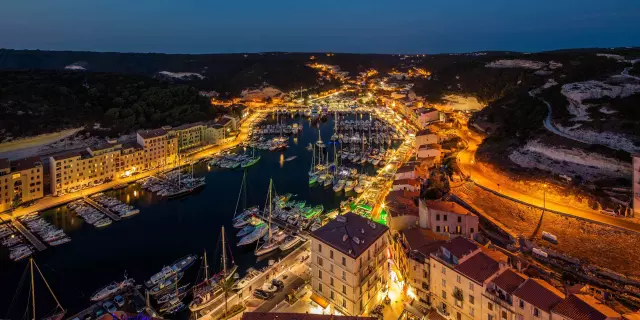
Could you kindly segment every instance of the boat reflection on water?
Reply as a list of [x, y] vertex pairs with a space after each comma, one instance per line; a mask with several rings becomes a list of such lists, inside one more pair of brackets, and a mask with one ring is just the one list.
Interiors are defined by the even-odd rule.
[[284, 165], [284, 161], [285, 162], [284, 158], [284, 154], [282, 153], [281, 153], [279, 158], [279, 162], [281, 169]]

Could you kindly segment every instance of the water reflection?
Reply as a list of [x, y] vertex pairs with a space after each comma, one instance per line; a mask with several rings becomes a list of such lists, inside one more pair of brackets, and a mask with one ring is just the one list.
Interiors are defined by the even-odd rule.
[[284, 154], [282, 153], [280, 153], [279, 163], [281, 168], [284, 166], [285, 159], [284, 158]]

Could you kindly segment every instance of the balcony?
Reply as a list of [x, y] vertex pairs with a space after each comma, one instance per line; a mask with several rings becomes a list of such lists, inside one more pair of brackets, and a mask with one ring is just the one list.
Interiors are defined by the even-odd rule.
[[505, 294], [501, 291], [496, 289], [488, 288], [487, 288], [485, 292], [486, 292], [485, 296], [490, 300], [504, 308], [511, 309], [513, 306], [512, 299], [510, 295]]

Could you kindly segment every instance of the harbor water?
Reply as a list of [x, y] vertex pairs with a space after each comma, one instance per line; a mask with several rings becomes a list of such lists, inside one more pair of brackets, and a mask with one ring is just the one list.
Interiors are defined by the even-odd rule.
[[[41, 270], [69, 316], [91, 305], [89, 299], [93, 292], [112, 281], [123, 279], [125, 273], [140, 285], [164, 266], [188, 254], [201, 255], [206, 248], [210, 268], [217, 272], [220, 268], [220, 229], [224, 226], [234, 262], [239, 266], [239, 272], [242, 277], [249, 267], [262, 267], [271, 259], [277, 259], [284, 254], [278, 251], [258, 260], [254, 254], [255, 244], [244, 247], [235, 246], [238, 240], [231, 222], [236, 207], [243, 175], [242, 169], [226, 169], [210, 167], [204, 162], [194, 165], [194, 176], [206, 176], [206, 187], [181, 199], [166, 199], [144, 190], [137, 184], [106, 193], [140, 209], [139, 214], [114, 223], [102, 230], [87, 224], [64, 206], [42, 212], [45, 219], [62, 228], [73, 239], [69, 243], [38, 252], [34, 256]], [[293, 199], [306, 200], [308, 205], [323, 204], [326, 211], [338, 208], [341, 201], [355, 193], [335, 193], [332, 189], [308, 185], [308, 176], [312, 155], [305, 146], [318, 140], [318, 128], [305, 119], [286, 117], [285, 122], [301, 124], [303, 131], [290, 137], [289, 148], [276, 152], [254, 150], [262, 157], [257, 164], [247, 169], [247, 205], [264, 205], [270, 177], [278, 194], [292, 193], [296, 195]], [[0, 250], [0, 318], [21, 319], [28, 304], [30, 277], [25, 270], [29, 259], [18, 262], [9, 261], [6, 247]], [[36, 279], [36, 297], [38, 317], [43, 316], [56, 305], [42, 282]], [[328, 143], [333, 131], [333, 120], [331, 116], [326, 122], [320, 122], [321, 135], [330, 150], [329, 157], [333, 161], [333, 145]], [[201, 261], [197, 261], [186, 273], [181, 283], [194, 283]], [[170, 318], [188, 318], [188, 310]], [[368, 164], [361, 168], [372, 174], [375, 170]], [[266, 122], [275, 123], [276, 119], [269, 117]], [[298, 157], [290, 161], [284, 160], [292, 156]]]

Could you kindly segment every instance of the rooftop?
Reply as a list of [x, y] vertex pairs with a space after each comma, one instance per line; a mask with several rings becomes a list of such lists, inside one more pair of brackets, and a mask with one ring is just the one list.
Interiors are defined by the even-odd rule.
[[558, 304], [553, 308], [553, 312], [563, 316], [563, 317], [576, 320], [603, 320], [609, 318], [620, 318], [620, 315], [612, 309], [589, 295], [579, 294], [570, 296], [566, 299]]
[[376, 240], [388, 231], [388, 227], [365, 218], [354, 213], [350, 212], [342, 216], [339, 216], [317, 230], [311, 233], [313, 237], [327, 244], [345, 254], [353, 258], [357, 258]]
[[444, 237], [436, 234], [432, 231], [428, 229], [418, 228], [410, 228], [412, 229], [405, 230], [401, 232], [404, 236], [408, 245], [410, 250], [414, 251], [418, 251], [428, 257], [431, 253], [435, 253], [445, 242]]
[[80, 151], [69, 151], [65, 152], [53, 155], [52, 158], [57, 161], [62, 160], [68, 159], [81, 156], [81, 155]]
[[396, 174], [400, 173], [404, 173], [411, 172], [415, 171], [415, 167], [412, 165], [404, 165], [402, 166], [396, 170]]
[[511, 269], [507, 269], [507, 270], [499, 275], [492, 281], [495, 285], [509, 294], [513, 294], [516, 289], [525, 282], [528, 277], [517, 272]]
[[428, 200], [426, 200], [425, 203], [426, 207], [429, 209], [441, 211], [451, 213], [462, 215], [475, 215], [457, 203], [452, 201]]
[[562, 301], [564, 298], [564, 294], [563, 294], [545, 281], [538, 279], [530, 278], [525, 281], [525, 283], [512, 293], [514, 296], [518, 297], [540, 309], [546, 312], [550, 312], [552, 308]]
[[323, 315], [314, 314], [306, 313], [283, 313], [261, 312], [244, 312], [241, 319], [244, 320], [373, 320], [378, 319], [373, 317], [347, 316]]
[[423, 129], [419, 131], [415, 134], [417, 138], [417, 136], [432, 134], [434, 133], [429, 129], [427, 128], [428, 129]]
[[223, 117], [216, 121], [217, 124], [225, 126], [223, 125], [225, 125], [231, 121], [231, 119], [229, 118]]
[[442, 247], [448, 250], [452, 254], [458, 258], [465, 256], [478, 249], [478, 245], [471, 241], [463, 237], [455, 237], [445, 243]]
[[393, 185], [406, 185], [419, 186], [420, 184], [418, 180], [414, 179], [397, 179], [399, 180], [394, 180]]
[[500, 270], [500, 263], [492, 258], [488, 255], [483, 252], [479, 252], [455, 267], [458, 272], [475, 281], [478, 283], [483, 283], [493, 275]]
[[203, 125], [203, 123], [201, 122], [196, 122], [194, 123], [184, 124], [180, 126], [173, 128], [173, 130], [184, 130], [189, 129], [194, 127]]
[[166, 130], [162, 128], [157, 128], [159, 129], [155, 129], [139, 131], [136, 133], [141, 136], [144, 139], [148, 139], [163, 136], [167, 134]]
[[38, 157], [28, 157], [30, 158], [25, 158], [11, 161], [10, 163], [11, 169], [12, 172], [31, 169], [33, 168], [40, 167], [42, 166], [42, 162], [40, 158]]

